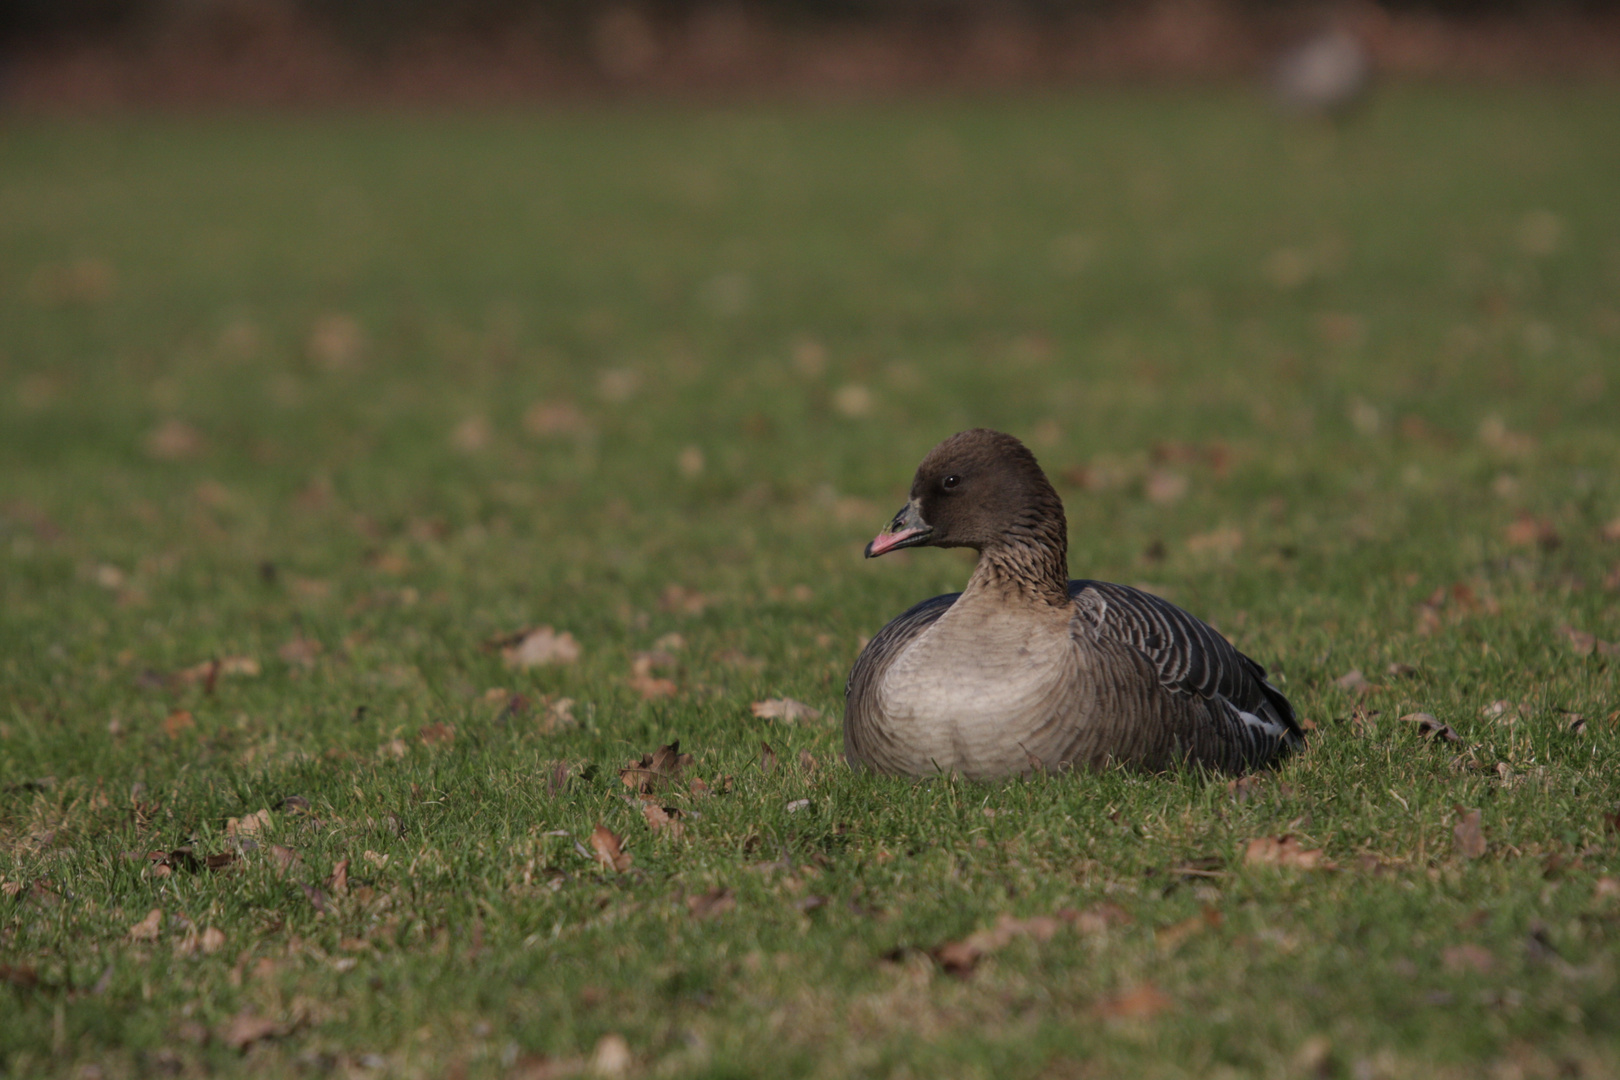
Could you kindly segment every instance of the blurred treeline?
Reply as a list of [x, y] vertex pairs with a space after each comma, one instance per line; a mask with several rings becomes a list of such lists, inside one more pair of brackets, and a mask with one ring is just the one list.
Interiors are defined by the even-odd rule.
[[724, 93], [764, 86], [819, 94], [944, 85], [1021, 85], [1116, 77], [1253, 76], [1311, 35], [1335, 34], [1354, 74], [1615, 75], [1620, 72], [1620, 5], [1614, 0], [82, 0], [0, 0], [0, 97], [23, 107], [68, 108], [120, 103], [317, 102], [338, 99], [472, 101], [615, 91]]
[[[942, 34], [969, 24], [1016, 22], [1035, 25], [1124, 16], [1165, 5], [1161, 0], [718, 0], [653, 0], [614, 4], [591, 0], [7, 0], [0, 4], [0, 30], [13, 47], [129, 41], [205, 25], [219, 34], [251, 34], [268, 23], [287, 21], [323, 29], [350, 48], [385, 48], [422, 37], [472, 38], [527, 33], [586, 43], [597, 24], [614, 10], [629, 10], [657, 25], [683, 24], [721, 12], [785, 30], [831, 27], [905, 28]], [[1220, 5], [1231, 15], [1255, 21], [1321, 19], [1343, 9], [1462, 18], [1578, 18], [1612, 13], [1615, 0], [1381, 0], [1377, 3], [1327, 5], [1321, 0], [1228, 0]]]

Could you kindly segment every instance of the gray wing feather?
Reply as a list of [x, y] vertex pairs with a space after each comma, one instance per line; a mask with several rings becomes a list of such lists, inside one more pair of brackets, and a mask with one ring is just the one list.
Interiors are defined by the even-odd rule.
[[1151, 663], [1166, 689], [1207, 701], [1214, 716], [1229, 726], [1229, 731], [1265, 759], [1271, 757], [1280, 746], [1297, 746], [1304, 737], [1287, 698], [1267, 681], [1265, 668], [1236, 649], [1214, 629], [1166, 600], [1128, 586], [1096, 581], [1070, 581], [1070, 591], [1080, 617], [1097, 633], [1130, 645]]

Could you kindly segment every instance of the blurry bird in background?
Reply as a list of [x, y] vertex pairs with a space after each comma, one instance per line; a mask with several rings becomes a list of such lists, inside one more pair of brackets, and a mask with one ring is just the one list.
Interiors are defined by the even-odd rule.
[[1341, 26], [1333, 24], [1283, 50], [1273, 64], [1271, 88], [1273, 98], [1279, 110], [1292, 115], [1340, 118], [1350, 113], [1365, 97], [1370, 84], [1371, 64], [1367, 49], [1358, 36]]

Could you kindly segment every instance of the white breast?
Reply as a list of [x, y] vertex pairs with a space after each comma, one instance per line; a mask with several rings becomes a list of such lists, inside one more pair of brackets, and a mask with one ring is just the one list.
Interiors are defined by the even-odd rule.
[[1032, 755], [1043, 760], [1057, 732], [1038, 733], [1069, 694], [1077, 671], [1076, 648], [1067, 631], [1068, 613], [1055, 609], [1050, 618], [1032, 618], [1029, 609], [1007, 610], [1000, 605], [975, 603], [966, 595], [897, 657], [877, 687], [877, 705], [896, 752], [915, 773], [957, 772], [970, 777], [1029, 772]]

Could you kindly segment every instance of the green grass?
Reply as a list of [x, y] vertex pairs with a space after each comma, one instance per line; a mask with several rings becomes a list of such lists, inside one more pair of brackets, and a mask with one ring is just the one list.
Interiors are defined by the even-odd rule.
[[[176, 1074], [545, 1076], [609, 1060], [621, 1035], [635, 1076], [1614, 1076], [1620, 1069], [1617, 657], [1560, 631], [1620, 642], [1620, 438], [1620, 95], [1613, 87], [1499, 90], [1403, 87], [1338, 131], [1281, 124], [1245, 96], [1146, 92], [874, 106], [586, 109], [518, 116], [12, 119], [0, 134], [0, 1068], [7, 1076]], [[842, 682], [863, 638], [909, 604], [966, 579], [957, 552], [859, 558], [935, 440], [980, 423], [1023, 435], [1063, 483], [1076, 575], [1152, 584], [1271, 667], [1315, 731], [1310, 746], [1240, 799], [1221, 777], [1108, 774], [990, 784], [857, 778], [838, 761]], [[668, 790], [685, 835], [652, 834], [617, 769], [677, 737], [715, 794]], [[962, 975], [931, 953], [997, 923], [1110, 904], [1123, 919], [1016, 936]], [[578, 662], [512, 672], [486, 641], [541, 623], [575, 635]], [[234, 866], [161, 872], [147, 852], [232, 853], [226, 822], [266, 809], [270, 823]], [[645, 700], [630, 682], [635, 654], [676, 633], [676, 696]], [[1287, 834], [1332, 866], [1272, 869], [1245, 862], [1249, 841]], [[622, 836], [634, 864], [615, 874], [582, 855], [598, 822]], [[791, 725], [754, 718], [750, 702], [786, 695], [826, 713]], [[260, 673], [178, 678], [214, 657], [252, 657]], [[276, 1025], [275, 1035], [234, 1049], [231, 1022], [250, 1014]], [[1453, 828], [1478, 809], [1487, 851], [1459, 853]], [[1433, 713], [1462, 739], [1436, 745], [1401, 715]], [[547, 730], [546, 706], [571, 697], [576, 725]], [[1375, 685], [1362, 696], [1335, 682], [1354, 667]], [[156, 908], [155, 941], [130, 934]]]

